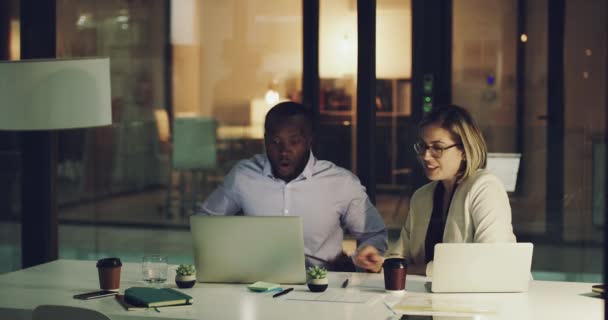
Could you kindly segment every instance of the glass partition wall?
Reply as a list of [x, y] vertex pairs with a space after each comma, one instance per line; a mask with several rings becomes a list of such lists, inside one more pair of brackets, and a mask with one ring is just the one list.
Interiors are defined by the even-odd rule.
[[[284, 99], [301, 101], [302, 55], [302, 1], [238, 0], [222, 1], [200, 0], [109, 1], [57, 0], [57, 57], [109, 56], [111, 60], [113, 126], [60, 132], [57, 170], [60, 258], [84, 259], [115, 255], [126, 261], [139, 261], [145, 253], [168, 254], [171, 263], [192, 262], [188, 219], [193, 203], [206, 198], [236, 161], [263, 152], [263, 118], [273, 104]], [[491, 152], [521, 154], [517, 188], [509, 194], [513, 213], [513, 223], [518, 240], [535, 242], [533, 272], [536, 278], [596, 282], [600, 280], [606, 185], [606, 29], [606, 2], [595, 0], [580, 4], [565, 0], [564, 61], [563, 137], [554, 140], [559, 129], [550, 117], [548, 64], [550, 27], [547, 0], [509, 1], [452, 1], [451, 101], [470, 110], [484, 131]], [[391, 240], [395, 240], [407, 214], [418, 164], [411, 146], [417, 137], [416, 124], [424, 106], [412, 102], [412, 2], [377, 0], [376, 51], [376, 204], [387, 225]], [[357, 12], [356, 1], [319, 2], [320, 146], [317, 156], [356, 172]], [[19, 269], [19, 161], [2, 161], [2, 213], [0, 253], [3, 261], [10, 261], [2, 272]], [[18, 11], [10, 11], [10, 59], [18, 59]], [[3, 134], [0, 138], [2, 159], [17, 158], [19, 142]], [[563, 197], [556, 200], [550, 197], [555, 177], [563, 189]], [[205, 153], [189, 153], [189, 143], [205, 144]], [[351, 253], [355, 243], [347, 239], [345, 249]], [[556, 152], [553, 143], [563, 146], [563, 153]], [[196, 165], [183, 167], [178, 158]]]
[[[607, 44], [606, 1], [589, 1], [585, 2], [565, 1], [563, 43], [550, 48], [549, 38], [560, 40], [554, 28], [550, 28], [549, 1], [537, 0], [533, 1], [453, 1], [453, 30], [452, 101], [470, 110], [482, 128], [490, 152], [521, 154], [517, 188], [510, 195], [515, 233], [520, 241], [530, 241], [534, 243], [533, 273], [537, 279], [601, 282], [604, 222], [603, 224], [606, 178], [605, 156], [606, 118], [606, 52]], [[548, 100], [548, 95], [555, 95], [555, 89], [548, 90], [557, 72], [563, 72], [563, 84], [555, 84], [563, 89], [563, 100]], [[563, 47], [563, 71], [548, 59]], [[518, 46], [524, 53], [518, 57]]]
[[57, 179], [57, 203], [59, 210], [59, 257], [71, 259], [95, 259], [114, 255], [126, 261], [140, 261], [142, 254], [156, 252], [174, 256], [169, 246], [173, 238], [167, 228], [170, 223], [163, 217], [162, 206], [169, 173], [169, 153], [167, 133], [162, 131], [167, 125], [159, 115], [167, 114], [170, 93], [167, 89], [167, 67], [171, 62], [166, 60], [168, 41], [167, 33], [169, 20], [165, 1], [111, 1], [97, 2], [74, 0], [57, 0], [56, 4], [57, 36], [57, 57], [108, 56], [110, 61], [112, 116], [112, 125], [106, 127], [60, 131], [58, 142]]
[[[97, 2], [74, 0], [57, 0], [57, 57], [110, 56], [111, 65], [113, 126], [98, 128], [60, 131], [57, 170], [57, 202], [59, 209], [59, 258], [94, 259], [106, 256], [117, 256], [126, 261], [140, 261], [143, 254], [158, 253], [168, 255], [171, 263], [193, 262], [188, 220], [194, 203], [206, 197], [236, 161], [262, 152], [263, 117], [271, 105], [283, 99], [300, 100], [302, 53], [301, 1], [167, 1], [113, 1]], [[15, 222], [5, 222], [0, 254], [12, 263], [2, 272], [19, 269], [19, 227], [13, 227]], [[1, 202], [18, 206], [20, 194], [7, 192]], [[194, 155], [187, 148], [189, 143], [204, 144], [205, 152]], [[4, 220], [19, 221], [19, 207], [12, 211]], [[183, 167], [177, 159], [184, 158], [195, 165]], [[18, 180], [3, 187], [19, 190]], [[18, 10], [13, 19], [19, 25]], [[11, 141], [3, 136], [2, 145]]]
[[[0, 131], [0, 262], [0, 273], [21, 269], [21, 225], [20, 221], [21, 201], [21, 159], [20, 138], [18, 133], [9, 131]], [[19, 19], [20, 11], [19, 0], [0, 1], [0, 60], [18, 60], [20, 56], [20, 49], [19, 40], [20, 36]]]
[[409, 197], [412, 191], [412, 173], [417, 160], [412, 156], [411, 147], [416, 138], [412, 131], [415, 121], [412, 117], [411, 96], [412, 61], [412, 6], [411, 1], [392, 1], [378, 0], [377, 4], [376, 17], [376, 94], [375, 102], [376, 118], [375, 146], [376, 204], [384, 219], [392, 239], [399, 231], [405, 220], [405, 214]]
[[[415, 161], [409, 152], [410, 134], [404, 134], [412, 128], [410, 97], [411, 63], [412, 48], [411, 43], [411, 1], [378, 0], [376, 4], [376, 74], [377, 78], [375, 106], [371, 106], [376, 110], [376, 169], [377, 204], [379, 211], [391, 229], [398, 230], [405, 217], [401, 210], [407, 202], [410, 173]], [[356, 157], [357, 139], [356, 108], [357, 84], [357, 14], [356, 1], [320, 1], [319, 70], [321, 84], [320, 101], [320, 130], [319, 157], [329, 160], [356, 173], [357, 169]], [[352, 250], [354, 245], [349, 245], [347, 251]]]

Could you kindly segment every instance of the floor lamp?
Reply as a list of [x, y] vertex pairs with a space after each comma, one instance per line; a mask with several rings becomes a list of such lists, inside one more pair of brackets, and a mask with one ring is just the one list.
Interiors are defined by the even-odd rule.
[[[58, 228], [56, 202], [56, 130], [111, 125], [111, 94], [109, 58], [83, 58], [81, 59], [61, 59], [6, 61], [0, 62], [0, 130], [16, 131], [20, 132], [21, 144], [21, 181], [22, 187], [21, 218], [22, 265], [27, 267], [58, 259]], [[39, 143], [42, 141], [51, 141], [51, 143]]]

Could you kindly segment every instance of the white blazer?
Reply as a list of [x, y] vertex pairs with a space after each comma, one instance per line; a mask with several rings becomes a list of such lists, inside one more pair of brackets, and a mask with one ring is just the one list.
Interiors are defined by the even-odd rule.
[[[501, 181], [486, 170], [480, 169], [460, 183], [457, 187], [449, 207], [443, 237], [443, 243], [449, 243], [516, 242], [511, 221], [511, 210], [507, 194]], [[440, 181], [434, 181], [425, 185], [416, 191], [410, 200], [410, 209], [405, 224], [402, 228], [399, 240], [391, 246], [387, 252], [387, 257], [404, 257], [408, 264], [425, 264], [425, 243], [426, 235], [433, 208], [433, 197], [436, 185]], [[432, 276], [432, 260], [426, 265], [426, 276]]]

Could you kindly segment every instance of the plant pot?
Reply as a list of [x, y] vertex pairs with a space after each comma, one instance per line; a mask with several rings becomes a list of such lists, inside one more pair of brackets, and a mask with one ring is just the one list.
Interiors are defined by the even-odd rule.
[[307, 285], [311, 292], [322, 292], [326, 290], [328, 286], [328, 280], [327, 278], [324, 278], [320, 279], [310, 279], [307, 281]]
[[196, 283], [196, 279], [195, 275], [176, 275], [175, 280], [176, 283], [179, 288], [192, 288], [195, 284]]

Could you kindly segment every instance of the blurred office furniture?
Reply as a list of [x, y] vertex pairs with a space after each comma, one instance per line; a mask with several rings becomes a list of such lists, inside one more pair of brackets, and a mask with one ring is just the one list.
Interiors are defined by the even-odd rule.
[[161, 179], [160, 175], [161, 169], [159, 143], [157, 127], [157, 122], [153, 119], [123, 122], [114, 126], [114, 133], [116, 144], [116, 150], [115, 164], [112, 173], [112, 191], [116, 192], [139, 191], [151, 186], [157, 186], [161, 185]]
[[487, 155], [487, 164], [486, 169], [498, 177], [498, 178], [504, 185], [506, 192], [516, 192], [517, 180], [520, 165], [521, 153], [488, 153]]
[[[142, 120], [140, 121], [116, 122], [109, 126], [86, 130], [82, 146], [75, 144], [70, 144], [70, 139], [66, 139], [67, 134], [63, 136], [60, 146], [67, 145], [64, 149], [73, 148], [70, 152], [74, 154], [79, 153], [81, 157], [66, 157], [58, 163], [58, 196], [57, 200], [60, 207], [77, 205], [89, 201], [94, 201], [117, 195], [137, 192], [163, 187], [168, 170], [168, 157], [163, 149], [163, 141], [160, 141], [156, 120]], [[75, 130], [70, 130], [69, 134], [76, 134]]]
[[[194, 117], [177, 117], [174, 121], [172, 142], [171, 163], [167, 192], [165, 210], [167, 217], [172, 217], [171, 210], [173, 187], [173, 172], [178, 172], [179, 204], [179, 208], [180, 216], [184, 217], [195, 205], [201, 192], [201, 185], [205, 183], [208, 175], [217, 165], [216, 142], [216, 122], [214, 118]], [[185, 195], [188, 190], [191, 196]]]
[[92, 320], [112, 320], [107, 316], [99, 311], [77, 307], [60, 305], [40, 305], [33, 310], [32, 315], [32, 320], [53, 320], [57, 319], [66, 320], [79, 320], [83, 319]]
[[[403, 190], [404, 183], [410, 183], [410, 171], [406, 170], [418, 164], [411, 147], [417, 135], [415, 122], [412, 118], [411, 101], [411, 81], [404, 75], [398, 78], [378, 78], [377, 83], [375, 104], [376, 114], [375, 140], [376, 144], [376, 185], [380, 192]], [[350, 170], [356, 171], [355, 150], [357, 145], [355, 120], [356, 116], [356, 106], [354, 100], [356, 86], [352, 79], [342, 78], [321, 78], [320, 109], [318, 136], [323, 137], [316, 154], [319, 158], [331, 161], [340, 166]]]
[[167, 110], [163, 109], [156, 109], [154, 112], [154, 118], [155, 118], [158, 135], [158, 140], [160, 144], [160, 150], [161, 154], [165, 154], [168, 149], [169, 151], [170, 137], [170, 132], [169, 119], [168, 115]]

